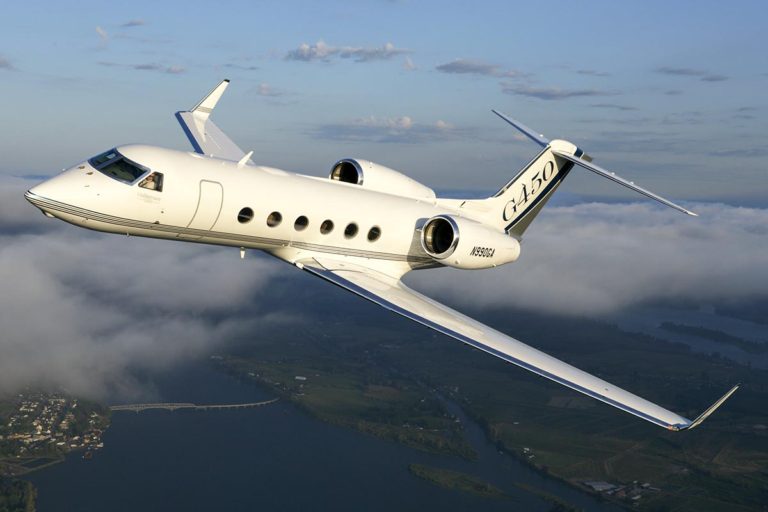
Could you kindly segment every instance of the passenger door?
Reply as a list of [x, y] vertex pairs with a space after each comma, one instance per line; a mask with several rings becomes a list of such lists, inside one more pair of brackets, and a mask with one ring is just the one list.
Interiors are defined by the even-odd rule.
[[199, 186], [199, 195], [197, 207], [185, 231], [179, 235], [180, 238], [195, 239], [201, 238], [206, 235], [200, 231], [210, 231], [216, 223], [220, 215], [223, 202], [223, 186], [218, 182], [206, 180], [201, 180]]

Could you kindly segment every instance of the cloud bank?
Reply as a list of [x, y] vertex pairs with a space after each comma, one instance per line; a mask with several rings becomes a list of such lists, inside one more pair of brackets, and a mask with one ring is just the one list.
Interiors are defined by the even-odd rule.
[[233, 250], [90, 233], [44, 217], [21, 197], [29, 183], [5, 180], [0, 191], [0, 275], [4, 290], [0, 297], [0, 394], [11, 393], [26, 386], [59, 387], [78, 395], [99, 398], [131, 398], [144, 392], [133, 379], [136, 370], [159, 370], [208, 353], [227, 340], [248, 335], [283, 319], [283, 315], [258, 307], [258, 298], [265, 287], [291, 269], [267, 258], [248, 258], [241, 262]]
[[[256, 340], [265, 330], [300, 322], [305, 314], [311, 315], [316, 298], [307, 301], [306, 290], [315, 286], [322, 297], [333, 297], [333, 289], [269, 258], [248, 257], [240, 262], [236, 250], [94, 233], [45, 218], [21, 197], [30, 182], [7, 179], [0, 181], [0, 325], [0, 393], [11, 393], [29, 385], [61, 387], [75, 394], [97, 398], [132, 399], [145, 391], [134, 379], [137, 370], [159, 371], [190, 359], [208, 355], [230, 340]], [[593, 203], [546, 208], [526, 234], [520, 261], [497, 269], [471, 272], [445, 269], [414, 272], [405, 278], [412, 287], [471, 314], [479, 309], [523, 308], [555, 314], [600, 316], [649, 301], [668, 300], [685, 304], [767, 297], [768, 277], [768, 209], [739, 208], [720, 204], [689, 204], [701, 217], [693, 218], [647, 203], [617, 204]], [[406, 131], [417, 125], [411, 119], [370, 122]], [[372, 311], [360, 302], [361, 311]]]
[[547, 207], [534, 222], [523, 241], [520, 260], [510, 265], [491, 270], [472, 272], [443, 269], [412, 273], [406, 280], [435, 298], [443, 297], [465, 309], [514, 307], [567, 315], [605, 315], [635, 305], [662, 300], [699, 304], [708, 301], [745, 300], [768, 297], [768, 210], [736, 207], [719, 204], [698, 204], [690, 205], [701, 217], [693, 218], [647, 203], [617, 204], [590, 203], [567, 207]]

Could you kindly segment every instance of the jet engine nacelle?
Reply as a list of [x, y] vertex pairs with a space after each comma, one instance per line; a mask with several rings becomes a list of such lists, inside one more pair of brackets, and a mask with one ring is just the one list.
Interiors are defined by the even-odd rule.
[[366, 160], [354, 159], [341, 159], [332, 168], [329, 179], [358, 185], [368, 189], [408, 197], [423, 199], [434, 199], [436, 196], [434, 191], [428, 187], [397, 171], [389, 168]]
[[518, 240], [504, 233], [496, 231], [483, 224], [464, 218], [447, 215], [439, 215], [429, 219], [422, 228], [421, 243], [424, 251], [441, 264], [463, 269], [476, 269], [489, 268], [515, 261], [520, 256], [520, 245]]

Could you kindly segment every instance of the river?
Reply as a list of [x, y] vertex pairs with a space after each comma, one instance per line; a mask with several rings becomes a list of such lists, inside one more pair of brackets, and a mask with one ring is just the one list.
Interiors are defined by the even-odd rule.
[[[553, 505], [533, 494], [514, 487], [519, 482], [541, 489], [585, 510], [619, 510], [554, 479], [543, 476], [509, 456], [499, 453], [477, 426], [450, 402], [451, 412], [458, 414], [480, 459], [470, 462], [454, 457], [428, 454], [395, 443], [318, 421], [285, 401], [267, 406], [242, 410], [117, 412], [103, 439], [106, 446], [87, 461], [78, 453], [71, 454], [66, 461], [28, 476], [38, 488], [39, 511], [251, 510], [418, 511], [513, 510], [548, 511]], [[226, 375], [207, 362], [198, 362], [161, 376], [150, 376], [160, 401], [174, 402], [217, 403], [251, 402], [273, 398], [266, 390]], [[407, 468], [411, 462], [466, 472], [495, 485], [509, 494], [510, 498], [487, 498], [435, 486], [412, 475]]]

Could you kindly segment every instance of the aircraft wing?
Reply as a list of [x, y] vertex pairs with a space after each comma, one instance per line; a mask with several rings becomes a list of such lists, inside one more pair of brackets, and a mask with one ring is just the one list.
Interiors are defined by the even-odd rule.
[[[196, 153], [230, 160], [239, 161], [247, 154], [241, 149], [208, 118], [229, 84], [229, 80], [225, 79], [198, 103], [195, 107], [188, 111], [179, 111], [175, 115]], [[249, 157], [248, 162], [253, 163]]]
[[464, 315], [409, 288], [398, 279], [368, 268], [344, 262], [319, 258], [313, 258], [295, 262], [298, 267], [371, 301], [387, 309], [490, 354], [660, 426], [675, 431], [693, 428], [699, 424], [737, 390], [737, 385], [694, 420], [690, 420], [544, 353]]

